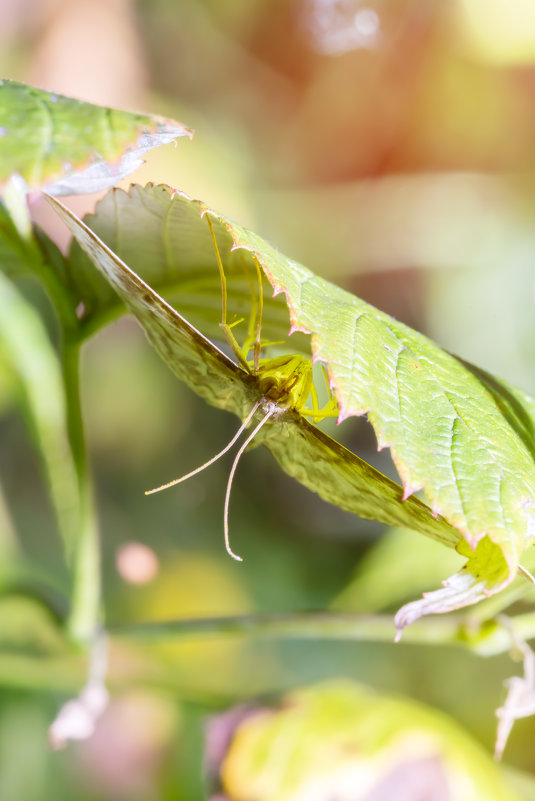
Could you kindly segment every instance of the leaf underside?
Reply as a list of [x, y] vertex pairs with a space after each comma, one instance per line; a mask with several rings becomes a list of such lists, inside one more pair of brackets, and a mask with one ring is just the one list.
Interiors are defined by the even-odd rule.
[[[535, 524], [534, 401], [523, 393], [448, 354], [424, 336], [281, 255], [259, 237], [169, 187], [146, 186], [121, 195], [122, 210], [110, 222], [121, 242], [151, 218], [161, 239], [160, 223], [165, 220], [166, 259], [173, 259], [177, 238], [184, 269], [188, 269], [188, 252], [194, 254], [199, 243], [206, 249], [206, 224], [200, 215], [210, 213], [225, 266], [237, 273], [236, 252], [252, 272], [256, 256], [276, 293], [285, 293], [293, 330], [312, 335], [313, 356], [327, 364], [330, 383], [340, 406], [340, 419], [367, 413], [381, 446], [389, 446], [403, 484], [403, 504], [401, 489], [291, 411], [266, 426], [261, 436], [286, 471], [328, 500], [362, 516], [398, 525], [407, 525], [454, 547], [470, 558], [464, 569], [436, 594], [432, 593], [397, 618], [400, 627], [428, 611], [442, 612], [468, 604], [502, 588], [516, 573], [520, 553], [530, 544]], [[149, 338], [174, 371], [212, 404], [244, 416], [258, 398], [255, 380], [230, 362], [134, 274], [72, 215], [54, 204], [82, 245], [143, 326]], [[436, 518], [411, 494], [422, 489]], [[224, 245], [230, 234], [232, 250]]]
[[[366, 518], [377, 519], [389, 525], [408, 525], [452, 547], [459, 541], [459, 534], [442, 519], [433, 517], [427, 507], [414, 497], [402, 504], [402, 488], [311, 424], [299, 414], [290, 410], [268, 423], [260, 433], [258, 441], [263, 443], [272, 451], [284, 470], [330, 502]], [[90, 256], [143, 327], [150, 341], [175, 374], [212, 405], [233, 412], [243, 419], [261, 396], [255, 376], [247, 373], [230, 360], [134, 273], [86, 226], [56, 200], [49, 200], [70, 228], [80, 244]]]

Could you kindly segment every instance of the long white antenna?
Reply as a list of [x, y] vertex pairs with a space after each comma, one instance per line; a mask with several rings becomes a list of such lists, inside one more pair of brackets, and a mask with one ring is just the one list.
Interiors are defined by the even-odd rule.
[[522, 573], [528, 581], [529, 581], [533, 584], [535, 584], [535, 578], [526, 568], [521, 565], [518, 565], [518, 572]]
[[[171, 487], [184, 481], [202, 471], [216, 461], [232, 448], [232, 447], [239, 438], [248, 425], [260, 405], [264, 401], [261, 398], [254, 406], [234, 436], [226, 446], [222, 450], [209, 460], [194, 470], [180, 477], [158, 487], [145, 492], [145, 495], [149, 495]], [[258, 426], [253, 433], [254, 434], [258, 430]], [[247, 440], [248, 443], [252, 437]]]
[[243, 561], [242, 557], [234, 553], [230, 547], [229, 536], [228, 513], [229, 509], [230, 493], [234, 475], [239, 461], [244, 451], [270, 417], [278, 410], [274, 404], [241, 446], [237, 453], [230, 472], [227, 485], [224, 508], [224, 534], [226, 551], [232, 558], [238, 561]]

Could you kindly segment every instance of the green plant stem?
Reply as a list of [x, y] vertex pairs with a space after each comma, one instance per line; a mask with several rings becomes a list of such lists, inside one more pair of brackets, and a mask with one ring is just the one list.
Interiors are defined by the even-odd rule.
[[[303, 612], [295, 614], [251, 615], [205, 619], [189, 619], [152, 622], [108, 627], [109, 634], [134, 639], [159, 641], [186, 639], [217, 635], [241, 635], [304, 639], [333, 639], [351, 641], [384, 642], [394, 643], [395, 630], [392, 617], [385, 615], [359, 615], [344, 613]], [[404, 629], [401, 642], [406, 644], [462, 646], [483, 656], [490, 656], [509, 651], [513, 648], [511, 632], [497, 621], [489, 620], [483, 623], [471, 620], [470, 615], [451, 615], [423, 619]], [[509, 623], [515, 635], [525, 640], [535, 638], [535, 612], [509, 618]]]
[[77, 475], [79, 491], [79, 510], [78, 533], [73, 560], [73, 579], [71, 612], [68, 623], [68, 631], [74, 640], [85, 643], [91, 640], [101, 621], [101, 590], [100, 545], [91, 474], [89, 467], [85, 443], [81, 407], [79, 373], [80, 343], [68, 340], [68, 332], [64, 332], [64, 338], [62, 352], [62, 368], [66, 395], [68, 436]]
[[[176, 642], [206, 637], [225, 636], [355, 641], [394, 644], [394, 627], [391, 615], [362, 615], [316, 612], [301, 612], [296, 614], [252, 615], [206, 619], [190, 619], [123, 625], [111, 625], [107, 629], [120, 645], [136, 648], [146, 643]], [[514, 650], [511, 630], [492, 620], [479, 629], [470, 629], [468, 618], [463, 614], [450, 615], [421, 620], [404, 629], [402, 642], [406, 645], [442, 645], [463, 647], [485, 658]], [[24, 653], [4, 653], [0, 662], [0, 685], [21, 687], [55, 689], [78, 688], [86, 670], [85, 661], [71, 651], [61, 655], [54, 654], [47, 656]], [[134, 658], [129, 679], [136, 685], [146, 682], [177, 688], [176, 675], [171, 663], [146, 661], [146, 650], [140, 662]], [[527, 614], [510, 618], [509, 624], [513, 634], [526, 640], [535, 638], [535, 611]], [[110, 666], [110, 683], [124, 688], [124, 665], [116, 675], [113, 659]]]
[[[294, 614], [256, 615], [162, 621], [110, 627], [110, 634], [132, 638], [157, 641], [185, 639], [214, 635], [241, 635], [314, 639], [335, 639], [352, 641], [394, 642], [395, 630], [392, 616], [382, 615], [359, 615], [343, 613], [303, 612]], [[403, 632], [403, 642], [429, 644], [433, 643], [450, 644], [459, 644], [460, 621], [458, 617], [448, 616], [430, 621], [424, 620], [409, 627]]]

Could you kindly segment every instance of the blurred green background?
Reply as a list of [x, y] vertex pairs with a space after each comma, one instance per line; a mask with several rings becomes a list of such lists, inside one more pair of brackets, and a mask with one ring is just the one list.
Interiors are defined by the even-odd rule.
[[[535, 207], [533, 202], [535, 111], [535, 5], [529, 0], [377, 0], [345, 2], [310, 0], [22, 0], [5, 0], [1, 5], [0, 74], [94, 102], [169, 115], [196, 129], [195, 139], [154, 151], [131, 181], [164, 182], [190, 193], [260, 233], [288, 255], [422, 331], [459, 355], [533, 392]], [[330, 507], [283, 474], [262, 448], [245, 455], [234, 484], [230, 513], [232, 541], [245, 564], [232, 563], [223, 548], [222, 508], [229, 463], [224, 460], [182, 486], [147, 499], [142, 492], [198, 466], [227, 442], [237, 427], [234, 418], [206, 406], [173, 378], [132, 321], [124, 318], [95, 337], [84, 352], [83, 403], [101, 521], [106, 614], [109, 623], [325, 608], [390, 612], [449, 575], [460, 561], [440, 547], [408, 532], [389, 532]], [[67, 574], [35, 447], [19, 413], [14, 385], [0, 371], [0, 549], [20, 564], [16, 599], [6, 591], [3, 615], [12, 622], [13, 647], [0, 655], [0, 797], [14, 801], [200, 799], [203, 716], [238, 699], [265, 696], [323, 677], [345, 676], [415, 698], [448, 712], [491, 751], [495, 733], [494, 709], [503, 701], [502, 681], [515, 670], [508, 656], [486, 659], [453, 648], [213, 637], [159, 646], [115, 645], [113, 700], [93, 740], [60, 753], [49, 752], [45, 733], [58, 708], [83, 683], [83, 660], [59, 667], [20, 656], [20, 645], [54, 652], [55, 622], [42, 605], [62, 616]], [[388, 475], [395, 475], [387, 453], [378, 454], [365, 422], [351, 419], [332, 433]], [[509, 765], [533, 772], [534, 721], [517, 722], [505, 755]], [[96, 197], [82, 197], [69, 204], [80, 213], [92, 210]], [[51, 212], [37, 207], [35, 217], [53, 233]], [[49, 315], [42, 297], [34, 300]]]

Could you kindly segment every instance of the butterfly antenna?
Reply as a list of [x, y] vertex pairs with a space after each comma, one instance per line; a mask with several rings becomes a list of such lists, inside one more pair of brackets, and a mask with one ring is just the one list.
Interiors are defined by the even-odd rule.
[[238, 561], [243, 561], [242, 557], [234, 553], [230, 547], [228, 518], [230, 495], [234, 475], [239, 461], [244, 451], [270, 417], [273, 415], [277, 407], [273, 406], [267, 413], [241, 446], [236, 456], [231, 469], [227, 485], [224, 508], [224, 529], [225, 547], [228, 554], [234, 559]]
[[535, 584], [535, 578], [526, 568], [521, 565], [518, 566], [518, 571], [523, 574], [528, 581], [529, 581], [533, 584]]
[[226, 446], [222, 450], [209, 460], [194, 470], [180, 477], [158, 487], [145, 492], [145, 495], [149, 495], [171, 487], [184, 481], [202, 471], [215, 462], [227, 452], [228, 452], [239, 438], [248, 425], [262, 401], [262, 398], [254, 406], [234, 436]]

